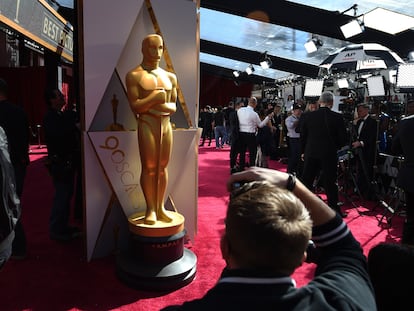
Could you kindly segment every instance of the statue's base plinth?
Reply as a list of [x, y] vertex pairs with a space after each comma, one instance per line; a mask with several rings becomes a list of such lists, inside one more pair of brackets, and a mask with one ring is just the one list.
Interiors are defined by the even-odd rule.
[[[184, 217], [177, 213], [168, 211], [168, 215], [172, 217], [173, 221], [168, 223], [164, 222], [157, 222], [154, 226], [144, 224], [139, 217], [133, 216], [129, 218], [130, 231], [131, 233], [129, 251], [119, 254], [116, 261], [117, 269], [117, 276], [130, 287], [143, 290], [164, 291], [175, 290], [188, 284], [195, 278], [197, 258], [193, 252], [184, 248], [184, 239], [185, 235], [184, 224]], [[171, 235], [161, 236], [162, 233], [168, 233]]]
[[179, 259], [166, 265], [154, 265], [138, 262], [130, 253], [120, 254], [117, 258], [117, 275], [124, 283], [133, 288], [142, 290], [161, 291], [168, 291], [180, 288], [190, 283], [194, 279], [196, 272], [196, 263], [197, 259], [194, 253], [187, 249], [184, 249], [183, 256]]

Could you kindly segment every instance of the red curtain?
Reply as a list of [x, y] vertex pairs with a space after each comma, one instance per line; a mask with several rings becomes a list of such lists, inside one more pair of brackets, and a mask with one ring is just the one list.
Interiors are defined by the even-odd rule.
[[245, 83], [241, 83], [238, 85], [235, 84], [233, 80], [221, 78], [217, 76], [206, 74], [202, 74], [200, 78], [200, 109], [208, 105], [212, 106], [212, 107], [220, 105], [224, 107], [227, 106], [228, 102], [233, 99], [237, 97], [250, 97], [252, 92], [253, 84]]
[[25, 111], [28, 117], [30, 127], [37, 135], [37, 125], [42, 125], [43, 120], [46, 110], [46, 105], [44, 99], [44, 92], [46, 88], [46, 71], [45, 67], [34, 67], [6, 68], [0, 68], [0, 78], [4, 79], [7, 82], [9, 91], [8, 93], [8, 97], [10, 101], [22, 107]]

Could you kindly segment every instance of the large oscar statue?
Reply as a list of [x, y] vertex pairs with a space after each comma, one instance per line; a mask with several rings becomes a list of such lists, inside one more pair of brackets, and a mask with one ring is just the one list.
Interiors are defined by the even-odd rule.
[[172, 151], [173, 139], [173, 132], [169, 117], [176, 111], [177, 89], [177, 80], [176, 75], [159, 67], [164, 48], [161, 36], [152, 34], [145, 37], [142, 43], [142, 51], [143, 59], [141, 64], [129, 71], [126, 76], [126, 84], [128, 100], [131, 108], [137, 118], [137, 134], [141, 163], [141, 173], [140, 182], [146, 204], [145, 214], [135, 214], [128, 217], [129, 228], [131, 235], [131, 251], [129, 255], [120, 257], [118, 261], [118, 275], [125, 281], [134, 287], [163, 290], [176, 288], [188, 284], [194, 278], [196, 269], [196, 257], [192, 252], [184, 248], [185, 231], [184, 226], [184, 217], [176, 211], [165, 210], [164, 202], [168, 180], [168, 165]]

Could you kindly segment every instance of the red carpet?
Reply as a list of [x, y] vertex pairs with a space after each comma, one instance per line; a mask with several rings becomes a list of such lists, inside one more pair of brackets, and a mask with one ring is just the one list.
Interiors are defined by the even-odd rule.
[[[20, 261], [10, 260], [0, 274], [0, 311], [21, 310], [57, 311], [62, 310], [136, 310], [148, 311], [158, 310], [164, 306], [200, 297], [216, 282], [224, 265], [219, 250], [219, 241], [223, 226], [223, 222], [228, 195], [225, 188], [225, 182], [229, 174], [229, 149], [217, 150], [213, 147], [202, 147], [199, 154], [199, 203], [198, 234], [192, 245], [187, 245], [198, 257], [196, 279], [190, 284], [176, 291], [168, 293], [138, 291], [128, 287], [118, 280], [115, 274], [115, 264], [113, 256], [87, 263], [84, 257], [84, 246], [82, 240], [76, 241], [69, 244], [60, 244], [49, 239], [48, 234], [48, 218], [53, 194], [51, 182], [44, 166], [44, 154], [32, 154], [22, 201], [23, 205], [23, 223], [26, 229], [29, 253], [27, 259]], [[364, 248], [366, 254], [373, 245], [383, 241], [398, 242], [401, 234], [402, 218], [394, 217], [392, 227], [387, 229], [377, 224], [383, 210], [379, 207], [372, 212], [365, 207], [373, 207], [371, 202], [371, 206], [364, 204], [355, 208], [348, 203], [343, 208], [350, 213], [346, 219], [351, 229]], [[314, 266], [306, 263], [293, 275], [298, 285], [303, 285], [312, 277]], [[269, 164], [273, 168], [285, 169], [279, 162], [273, 161]]]

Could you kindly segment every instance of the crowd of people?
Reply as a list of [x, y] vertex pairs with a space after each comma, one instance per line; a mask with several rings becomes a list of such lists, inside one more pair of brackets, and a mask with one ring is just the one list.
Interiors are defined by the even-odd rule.
[[[289, 105], [282, 102], [271, 104], [265, 102], [261, 103], [254, 97], [244, 101], [232, 102], [223, 110], [219, 107], [217, 112], [207, 105], [211, 120], [211, 131], [215, 131], [216, 127], [213, 119], [223, 111], [231, 116], [231, 121], [223, 117], [224, 141], [230, 141], [230, 173], [232, 174], [253, 166], [268, 167], [268, 159], [285, 161], [287, 165], [287, 172], [295, 175], [302, 180], [309, 189], [316, 191], [321, 189], [326, 194], [328, 205], [343, 217], [348, 215], [340, 209], [338, 181], [338, 177], [352, 179], [341, 182], [345, 184], [352, 183], [352, 192], [359, 195], [362, 199], [373, 201], [379, 200], [379, 191], [386, 191], [387, 181], [378, 186], [377, 179], [383, 180], [384, 176], [379, 176], [380, 152], [391, 152], [392, 138], [388, 134], [389, 117], [385, 111], [383, 103], [369, 103], [363, 102], [356, 104], [350, 121], [348, 115], [333, 110], [335, 97], [333, 92], [323, 92], [319, 99], [306, 101], [302, 99], [289, 100]], [[347, 165], [337, 165], [344, 159], [338, 156], [341, 152], [345, 152]], [[204, 134], [208, 131], [203, 122], [199, 125], [204, 128], [200, 147], [204, 145]], [[217, 133], [221, 133], [221, 129], [216, 131], [216, 139], [220, 139]], [[345, 169], [350, 172], [340, 172]], [[201, 120], [206, 118], [202, 115]]]

